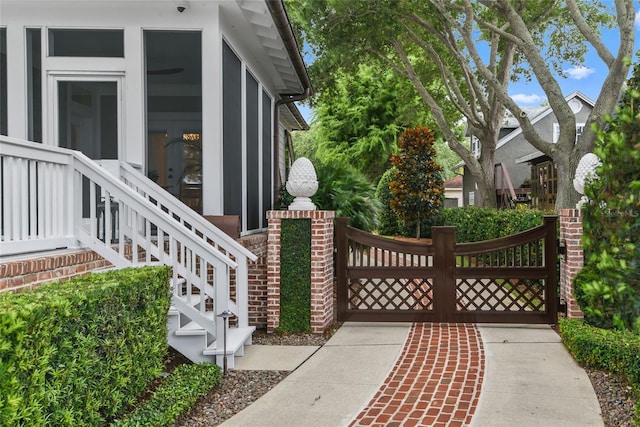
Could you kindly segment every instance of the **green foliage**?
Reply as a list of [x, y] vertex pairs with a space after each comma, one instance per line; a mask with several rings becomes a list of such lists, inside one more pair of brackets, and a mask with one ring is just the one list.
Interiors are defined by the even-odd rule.
[[280, 264], [281, 272], [280, 295], [280, 320], [279, 331], [286, 332], [310, 332], [311, 286], [311, 219], [282, 219], [281, 224], [281, 239]]
[[121, 413], [162, 369], [167, 349], [166, 336], [167, 313], [170, 305], [169, 279], [171, 270], [164, 267], [148, 267], [139, 269], [127, 269], [86, 276], [68, 281], [44, 285], [33, 291], [15, 294], [0, 294], [0, 425], [25, 426], [54, 426], [103, 425], [105, 421]]
[[392, 197], [389, 187], [389, 183], [393, 180], [394, 175], [396, 172], [396, 168], [390, 168], [381, 177], [377, 187], [375, 197], [381, 203], [381, 208], [378, 217], [378, 225], [377, 232], [382, 235], [392, 236], [401, 234], [402, 226], [401, 222], [396, 213], [392, 210], [390, 205]]
[[585, 194], [591, 201], [583, 205], [584, 248], [587, 268], [598, 273], [594, 280], [578, 280], [576, 286], [583, 297], [581, 307], [592, 324], [631, 330], [640, 333], [640, 176], [639, 172], [640, 158], [640, 65], [636, 65], [633, 72], [615, 118], [607, 117], [607, 128], [598, 132], [598, 138], [594, 152], [601, 159], [602, 165], [596, 169], [597, 179], [589, 180], [585, 186]]
[[178, 417], [190, 409], [198, 399], [208, 394], [210, 390], [219, 384], [222, 378], [222, 372], [218, 365], [204, 363], [202, 364], [187, 364], [178, 366], [166, 379], [153, 394], [151, 398], [121, 419], [111, 424], [112, 427], [124, 427], [147, 426], [154, 427], [167, 426], [173, 426]]
[[638, 400], [636, 411], [635, 423], [640, 425], [640, 356], [640, 336], [626, 332], [609, 330], [592, 327], [576, 319], [561, 319], [559, 325], [562, 338], [565, 345], [577, 362], [585, 366], [603, 370], [626, 379], [635, 389]]
[[450, 226], [456, 226], [456, 238], [458, 243], [481, 241], [507, 236], [513, 234], [541, 225], [543, 216], [551, 213], [537, 210], [521, 210], [481, 208], [469, 206], [461, 208], [447, 208], [443, 209], [443, 225]]
[[429, 228], [422, 230], [421, 226], [423, 220], [439, 215], [443, 205], [444, 192], [442, 174], [442, 168], [435, 162], [434, 137], [434, 132], [425, 127], [406, 129], [401, 135], [398, 144], [400, 152], [391, 158], [391, 162], [396, 168], [393, 174], [393, 179], [388, 183], [391, 196], [390, 206], [406, 224], [414, 227], [416, 238], [422, 237], [422, 232], [430, 232]]
[[352, 168], [338, 163], [325, 164], [317, 161], [315, 165], [319, 187], [317, 192], [312, 198], [318, 209], [336, 211], [336, 217], [349, 217], [352, 226], [367, 231], [375, 229], [377, 214], [381, 204], [374, 198], [375, 189], [363, 175]]

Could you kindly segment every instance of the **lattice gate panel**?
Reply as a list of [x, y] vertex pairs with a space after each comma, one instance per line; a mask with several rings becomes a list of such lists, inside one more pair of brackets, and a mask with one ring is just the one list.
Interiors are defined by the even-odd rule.
[[433, 310], [433, 289], [432, 280], [428, 279], [377, 278], [372, 279], [356, 279], [351, 281], [348, 292], [348, 310], [382, 310], [386, 311], [401, 310]]
[[456, 286], [457, 304], [457, 311], [494, 311], [529, 312], [538, 311], [544, 312], [546, 308], [545, 299], [545, 279], [536, 280], [516, 279], [507, 280], [503, 279], [459, 279]]

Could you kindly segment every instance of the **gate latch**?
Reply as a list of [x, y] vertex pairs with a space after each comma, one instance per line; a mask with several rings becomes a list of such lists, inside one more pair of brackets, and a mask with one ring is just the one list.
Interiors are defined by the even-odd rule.
[[566, 240], [564, 239], [562, 239], [558, 241], [558, 254], [561, 256], [565, 256], [566, 254]]

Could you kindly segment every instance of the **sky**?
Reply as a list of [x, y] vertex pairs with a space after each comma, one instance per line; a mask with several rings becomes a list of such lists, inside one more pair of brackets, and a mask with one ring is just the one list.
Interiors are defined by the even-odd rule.
[[[577, 91], [581, 92], [593, 101], [597, 99], [602, 85], [608, 73], [606, 65], [602, 62], [592, 48], [587, 54], [583, 65], [568, 67], [563, 70], [567, 78], [558, 77], [561, 87], [565, 96]], [[546, 97], [541, 87], [535, 82], [523, 82], [510, 83], [509, 93], [519, 106], [528, 107], [537, 107], [546, 102]], [[616, 30], [610, 30], [603, 33], [605, 43], [614, 55], [618, 48], [618, 35]], [[637, 9], [635, 23], [635, 44], [634, 53], [640, 49], [640, 10]], [[310, 124], [313, 119], [313, 111], [308, 107], [300, 103], [296, 103], [305, 120]], [[304, 59], [309, 65], [309, 58]], [[639, 58], [634, 58], [635, 62]]]

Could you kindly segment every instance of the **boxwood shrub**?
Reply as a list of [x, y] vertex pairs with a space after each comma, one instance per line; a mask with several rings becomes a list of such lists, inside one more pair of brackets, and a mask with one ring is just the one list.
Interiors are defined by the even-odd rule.
[[89, 275], [67, 281], [48, 284], [31, 291], [14, 294], [0, 294], [0, 425], [25, 426], [56, 426], [101, 425], [124, 411], [161, 371], [167, 350], [166, 331], [167, 314], [170, 303], [169, 280], [170, 270], [166, 267], [145, 267]]
[[560, 319], [560, 332], [565, 345], [576, 361], [584, 366], [604, 370], [628, 380], [634, 388], [637, 396], [635, 423], [640, 425], [640, 336], [627, 331], [620, 331], [603, 329], [587, 325], [583, 321], [576, 319]]
[[543, 216], [553, 213], [532, 209], [494, 209], [469, 206], [458, 208], [443, 208], [444, 226], [456, 226], [456, 239], [458, 243], [488, 240], [511, 235], [541, 225]]
[[210, 390], [221, 382], [222, 374], [220, 366], [204, 363], [202, 364], [188, 364], [178, 366], [166, 379], [153, 394], [152, 397], [120, 420], [110, 425], [114, 427], [152, 426], [157, 427], [174, 425], [179, 416], [186, 412], [196, 403], [198, 399], [206, 395]]

